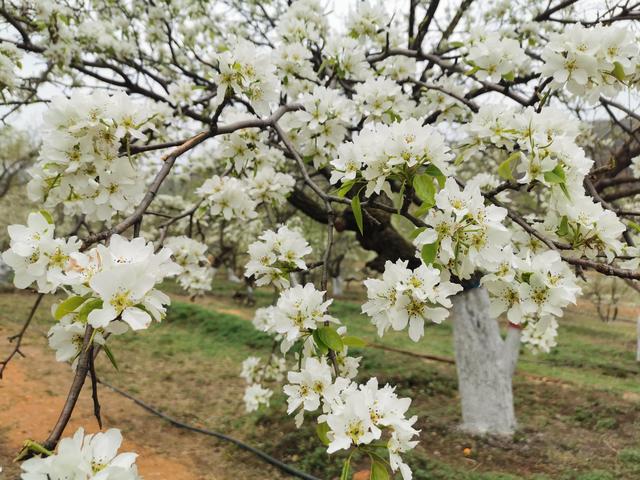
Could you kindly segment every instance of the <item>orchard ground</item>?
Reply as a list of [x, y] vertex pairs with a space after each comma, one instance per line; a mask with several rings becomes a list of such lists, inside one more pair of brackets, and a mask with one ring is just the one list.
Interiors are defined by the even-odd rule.
[[[331, 312], [349, 326], [350, 332], [376, 345], [403, 350], [405, 354], [373, 347], [357, 353], [363, 356], [361, 376], [377, 375], [379, 380], [397, 385], [400, 395], [414, 397], [411, 412], [419, 416], [420, 444], [410, 457], [415, 479], [488, 480], [528, 479], [599, 480], [640, 478], [640, 365], [635, 361], [636, 325], [632, 320], [640, 312], [631, 305], [621, 305], [618, 321], [602, 323], [586, 300], [569, 312], [561, 322], [559, 345], [551, 354], [535, 356], [524, 350], [514, 380], [515, 400], [520, 429], [512, 441], [473, 438], [456, 430], [460, 418], [454, 365], [413, 356], [405, 352], [453, 358], [450, 323], [427, 328], [422, 342], [412, 343], [404, 332], [389, 334], [380, 340], [367, 319], [359, 314], [361, 292], [348, 292], [342, 300], [335, 301]], [[167, 320], [137, 334], [115, 338], [110, 342], [120, 370], [116, 371], [105, 357], [98, 360], [98, 377], [121, 388], [179, 420], [236, 437], [324, 480], [338, 477], [341, 464], [341, 455], [328, 456], [317, 440], [311, 419], [298, 431], [291, 417], [286, 417], [284, 396], [275, 393], [268, 411], [246, 414], [242, 400], [244, 381], [238, 376], [241, 361], [249, 355], [268, 356], [272, 340], [255, 330], [249, 321], [254, 310], [233, 301], [234, 285], [217, 283], [215, 293], [192, 301], [175, 291]], [[103, 386], [100, 390], [104, 426], [120, 428], [126, 440], [125, 449], [138, 451], [141, 474], [147, 479], [270, 479], [289, 478], [232, 445], [174, 427]], [[59, 412], [71, 378], [69, 366], [53, 362], [53, 351], [47, 348], [45, 334], [52, 322], [49, 308], [52, 298], [46, 297], [23, 344], [26, 356], [11, 363], [0, 385], [0, 461], [6, 480], [15, 478], [19, 467], [11, 461], [25, 438], [43, 439]], [[0, 294], [0, 358], [9, 350], [6, 337], [18, 330], [36, 296], [11, 291]], [[88, 381], [67, 434], [83, 424], [89, 431], [96, 431]], [[274, 297], [270, 291], [257, 291], [258, 306], [269, 304]], [[364, 459], [356, 464], [357, 478], [367, 478]]]

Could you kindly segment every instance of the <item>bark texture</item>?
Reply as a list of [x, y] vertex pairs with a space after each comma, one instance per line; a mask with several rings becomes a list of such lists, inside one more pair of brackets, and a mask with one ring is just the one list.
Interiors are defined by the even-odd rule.
[[513, 434], [517, 426], [513, 403], [512, 376], [517, 361], [520, 339], [520, 329], [510, 328], [505, 341], [501, 337], [497, 320], [489, 316], [489, 299], [485, 288], [472, 288], [457, 295], [453, 300], [453, 316], [455, 354], [462, 411], [462, 430], [477, 435], [490, 434], [508, 436]]

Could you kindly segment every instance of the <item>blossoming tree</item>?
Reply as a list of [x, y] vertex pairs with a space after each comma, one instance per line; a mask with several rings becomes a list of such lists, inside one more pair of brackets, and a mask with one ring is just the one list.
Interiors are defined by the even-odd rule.
[[[452, 317], [464, 428], [475, 433], [512, 434], [516, 426], [511, 381], [521, 341], [536, 351], [553, 349], [563, 311], [580, 293], [577, 277], [592, 272], [639, 281], [635, 197], [640, 191], [637, 93], [640, 66], [634, 22], [640, 10], [633, 2], [549, 1], [460, 1], [353, 2], [344, 18], [331, 14], [321, 0], [124, 2], [120, 1], [4, 1], [1, 7], [0, 84], [5, 122], [32, 103], [46, 102], [39, 159], [31, 169], [27, 195], [40, 206], [20, 225], [9, 226], [10, 247], [2, 257], [14, 270], [16, 287], [64, 295], [51, 312], [56, 321], [48, 336], [57, 360], [71, 362], [74, 371], [68, 398], [47, 439], [25, 443], [23, 478], [138, 478], [133, 454], [115, 455], [122, 439], [116, 430], [60, 440], [87, 377], [95, 384], [94, 358], [102, 352], [114, 361], [108, 338], [145, 328], [164, 317], [169, 298], [157, 285], [175, 274], [183, 287], [196, 292], [210, 290], [213, 272], [208, 253], [215, 243], [221, 254], [245, 243], [250, 257], [245, 273], [257, 286], [272, 285], [280, 294], [273, 306], [257, 310], [254, 325], [273, 336], [282, 355], [246, 359], [241, 372], [248, 385], [244, 400], [250, 411], [270, 402], [273, 382], [281, 382], [295, 423], [314, 422], [328, 452], [349, 451], [341, 478], [348, 478], [353, 454], [369, 455], [372, 479], [388, 478], [388, 470], [412, 477], [401, 455], [416, 446], [419, 436], [408, 398], [399, 398], [393, 386], [357, 376], [359, 361], [348, 348], [364, 346], [332, 312], [328, 289], [335, 237], [350, 229], [362, 247], [377, 254], [368, 265], [381, 274], [364, 282], [368, 297], [362, 308], [381, 336], [391, 328], [419, 342], [427, 322], [440, 323]], [[327, 227], [321, 251], [313, 251], [301, 231], [283, 221], [290, 206]], [[588, 122], [609, 119], [623, 140], [596, 137]], [[300, 273], [320, 268], [319, 284], [297, 282]], [[503, 314], [510, 322], [503, 340], [496, 317]], [[0, 372], [17, 353], [30, 318]], [[63, 211], [67, 221], [54, 226], [54, 211]], [[49, 101], [52, 84], [61, 94]], [[598, 164], [589, 156], [599, 150]]]

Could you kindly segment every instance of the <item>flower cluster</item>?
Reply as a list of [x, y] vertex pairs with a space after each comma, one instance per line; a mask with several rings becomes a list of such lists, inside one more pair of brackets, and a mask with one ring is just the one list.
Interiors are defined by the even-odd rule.
[[274, 332], [282, 335], [281, 351], [287, 352], [296, 341], [311, 333], [325, 322], [338, 323], [337, 319], [328, 314], [328, 308], [332, 300], [324, 301], [324, 292], [316, 290], [313, 284], [309, 283], [304, 286], [298, 285], [283, 291], [280, 296], [275, 307], [271, 312]]
[[327, 17], [322, 4], [319, 0], [298, 0], [291, 4], [281, 17], [277, 27], [278, 34], [285, 44], [298, 43], [306, 42], [319, 45], [326, 36], [328, 29], [328, 24]]
[[137, 454], [128, 452], [117, 454], [122, 442], [122, 436], [119, 430], [112, 429], [94, 434], [85, 434], [81, 427], [71, 438], [64, 438], [60, 442], [56, 453], [49, 452], [47, 456], [37, 456], [22, 463], [22, 480], [57, 479], [134, 480], [142, 479], [138, 474], [136, 463]]
[[259, 203], [279, 205], [285, 203], [288, 196], [293, 190], [295, 185], [295, 178], [288, 174], [276, 171], [273, 167], [267, 165], [258, 169], [252, 177], [248, 178], [249, 192], [252, 198]]
[[507, 213], [504, 208], [484, 205], [483, 197], [477, 184], [469, 183], [462, 191], [454, 179], [448, 178], [443, 189], [435, 195], [435, 208], [430, 209], [424, 220], [427, 225], [415, 238], [414, 244], [421, 249], [423, 259], [428, 263], [435, 263], [443, 266], [460, 279], [468, 279], [477, 268], [486, 268], [500, 261], [502, 248], [510, 240], [510, 233], [502, 223]]
[[285, 124], [293, 141], [303, 157], [312, 157], [316, 167], [323, 165], [335, 154], [337, 148], [344, 140], [348, 131], [348, 127], [354, 114], [353, 102], [345, 97], [337, 90], [320, 86], [316, 86], [312, 92], [301, 96], [299, 102], [305, 109], [288, 114], [285, 118]]
[[355, 89], [356, 93], [353, 99], [356, 105], [358, 112], [364, 117], [366, 122], [379, 122], [390, 124], [402, 118], [408, 117], [415, 108], [415, 106], [404, 93], [398, 83], [390, 79], [383, 77], [371, 78], [362, 83], [357, 85]]
[[[81, 296], [83, 303], [76, 299], [72, 305], [78, 305], [69, 312], [77, 311], [81, 321], [85, 311], [87, 322], [95, 328], [105, 328], [113, 321], [120, 318], [134, 330], [146, 329], [153, 319], [160, 321], [165, 315], [165, 305], [170, 303], [169, 297], [153, 287], [169, 276], [176, 275], [182, 271], [181, 267], [171, 260], [172, 251], [165, 247], [155, 254], [153, 244], [140, 237], [129, 240], [119, 235], [112, 235], [109, 246], [99, 245], [85, 253], [75, 253], [71, 255], [67, 274], [73, 289]], [[70, 305], [66, 302], [65, 309]]]
[[57, 359], [66, 360], [74, 358], [80, 347], [87, 322], [97, 330], [94, 339], [100, 344], [104, 333], [123, 333], [127, 325], [134, 330], [147, 328], [153, 318], [160, 322], [165, 313], [165, 307], [170, 301], [169, 297], [153, 287], [167, 277], [180, 273], [181, 267], [170, 260], [171, 250], [165, 248], [154, 254], [154, 245], [139, 237], [129, 241], [119, 235], [112, 235], [109, 246], [99, 245], [85, 252], [79, 251], [80, 243], [73, 237], [67, 241], [54, 237], [54, 226], [48, 213], [30, 213], [27, 226], [15, 225], [10, 226], [11, 244], [10, 249], [3, 253], [3, 258], [15, 271], [14, 284], [19, 288], [26, 288], [35, 282], [42, 293], [52, 293], [62, 286], [71, 294], [68, 298], [54, 306], [54, 317], [61, 322], [50, 330], [50, 345], [57, 350]]
[[3, 93], [5, 89], [10, 89], [15, 86], [16, 75], [15, 73], [16, 67], [21, 67], [21, 56], [17, 48], [12, 44], [4, 41], [0, 41], [0, 95]]
[[620, 239], [626, 228], [613, 211], [604, 209], [601, 203], [594, 201], [592, 197], [587, 196], [581, 188], [571, 192], [571, 201], [567, 202], [565, 196], [554, 192], [551, 196], [550, 208], [550, 214], [546, 216], [542, 229], [552, 238], [557, 238], [568, 242], [576, 252], [589, 258], [595, 259], [598, 254], [604, 254], [610, 262], [618, 255], [622, 254], [623, 244]]
[[[65, 315], [55, 324], [50, 328], [47, 335], [49, 345], [55, 352], [56, 361], [61, 362], [71, 362], [72, 369], [75, 370], [80, 353], [83, 346], [86, 330], [86, 324], [79, 320], [79, 312], [72, 312]], [[116, 320], [109, 323], [106, 327], [94, 330], [92, 342], [93, 344], [105, 347], [107, 336], [118, 335], [126, 333], [129, 329], [128, 325], [122, 321]], [[52, 313], [55, 319], [58, 305], [54, 305], [52, 309]]]
[[[381, 443], [388, 451], [392, 471], [400, 470], [404, 480], [409, 480], [412, 476], [408, 466], [403, 463], [399, 454], [414, 448], [418, 442], [412, 439], [419, 433], [412, 427], [418, 417], [405, 418], [411, 402], [410, 398], [399, 398], [392, 387], [388, 385], [380, 388], [376, 378], [372, 378], [366, 384], [361, 385], [343, 377], [332, 378], [331, 368], [324, 357], [318, 359], [311, 357], [306, 359], [303, 367], [297, 372], [288, 372], [288, 383], [283, 389], [287, 397], [289, 415], [299, 409], [296, 419], [297, 423], [301, 424], [304, 412], [314, 412], [320, 409], [322, 413], [318, 418], [319, 428], [325, 438], [328, 453], [333, 453], [340, 450], [370, 445], [376, 442]], [[389, 435], [386, 442], [379, 442], [383, 437], [383, 432]]]
[[155, 127], [150, 121], [158, 114], [158, 109], [140, 108], [122, 91], [111, 96], [98, 90], [89, 94], [76, 90], [69, 99], [62, 97], [55, 98], [44, 116], [44, 133], [38, 162], [30, 171], [32, 178], [28, 185], [28, 193], [31, 200], [51, 207], [63, 202], [69, 212], [86, 214], [91, 219], [110, 220], [115, 213], [128, 211], [140, 202], [144, 192], [144, 182], [140, 170], [126, 154], [133, 139], [146, 140], [147, 131]]
[[278, 288], [288, 288], [290, 284], [288, 276], [292, 271], [308, 269], [302, 257], [311, 253], [312, 249], [301, 234], [282, 225], [277, 231], [268, 230], [261, 235], [258, 240], [249, 246], [250, 259], [246, 266], [245, 273], [246, 277], [255, 276], [257, 285], [273, 284]]
[[521, 342], [527, 346], [534, 354], [540, 352], [549, 353], [557, 344], [557, 335], [558, 323], [555, 317], [551, 316], [546, 316], [534, 322], [527, 322], [522, 331]]
[[456, 82], [454, 78], [450, 76], [442, 77], [435, 79], [435, 80], [422, 89], [422, 93], [420, 101], [417, 106], [417, 110], [420, 115], [427, 115], [433, 112], [440, 112], [437, 118], [446, 121], [464, 119], [470, 110], [460, 101], [455, 97], [464, 98], [465, 90], [463, 86]]
[[425, 319], [440, 324], [448, 315], [448, 310], [452, 305], [448, 297], [461, 290], [462, 286], [443, 280], [440, 270], [423, 264], [414, 270], [409, 269], [406, 261], [399, 260], [394, 263], [387, 260], [382, 279], [367, 279], [364, 283], [367, 289], [368, 300], [362, 307], [362, 313], [369, 314], [381, 337], [390, 327], [396, 330], [402, 330], [408, 326], [408, 332], [411, 339], [416, 342], [423, 336]]
[[[267, 146], [267, 138], [266, 133], [257, 128], [245, 128], [223, 135], [219, 137], [219, 146], [214, 158], [216, 164], [224, 163], [226, 171], [232, 167], [238, 173], [255, 170], [267, 165], [274, 166], [281, 161], [282, 152]], [[255, 119], [253, 115], [230, 108], [224, 115], [225, 123], [231, 123]]]
[[525, 326], [525, 334], [524, 342], [530, 341], [536, 347], [546, 351], [553, 346], [557, 324], [551, 317], [561, 317], [566, 306], [574, 302], [580, 291], [574, 275], [567, 264], [563, 262], [558, 252], [551, 250], [532, 255], [529, 251], [519, 255], [514, 254], [509, 247], [503, 251], [504, 259], [496, 270], [482, 279], [490, 295], [490, 315], [497, 316], [504, 312], [511, 323]]
[[607, 26], [599, 25], [589, 28], [576, 24], [568, 27], [560, 33], [553, 34], [542, 52], [543, 66], [541, 70], [542, 75], [553, 77], [553, 83], [556, 87], [565, 85], [570, 92], [591, 101], [596, 101], [600, 95], [615, 96], [634, 75], [638, 64], [638, 45], [633, 33], [630, 29], [617, 26]]
[[498, 32], [486, 32], [483, 28], [473, 32], [469, 50], [465, 60], [474, 68], [472, 70], [478, 78], [498, 82], [503, 79], [512, 79], [527, 66], [527, 57], [519, 42]]
[[282, 84], [284, 90], [294, 98], [300, 94], [309, 93], [313, 90], [317, 75], [313, 68], [311, 60], [312, 54], [310, 50], [300, 43], [284, 43], [276, 49], [274, 61], [276, 68], [276, 72]]
[[174, 261], [182, 268], [182, 274], [178, 276], [178, 282], [182, 288], [190, 292], [197, 293], [211, 291], [213, 278], [215, 271], [211, 266], [210, 262], [206, 255], [207, 245], [185, 236], [169, 237], [165, 240], [164, 245], [172, 251]]
[[213, 108], [221, 105], [226, 98], [234, 94], [242, 97], [248, 101], [258, 113], [267, 114], [270, 110], [270, 104], [278, 101], [278, 80], [274, 72], [274, 67], [269, 54], [256, 52], [256, 45], [244, 39], [233, 39], [233, 48], [222, 52], [217, 56], [218, 66], [217, 72], [213, 75], [213, 79], [217, 86], [217, 94], [212, 103]]
[[268, 407], [270, 398], [273, 394], [273, 390], [264, 386], [262, 382], [281, 382], [284, 378], [284, 373], [287, 369], [286, 363], [284, 357], [279, 357], [273, 354], [264, 365], [259, 357], [252, 356], [248, 357], [242, 364], [242, 370], [240, 376], [246, 381], [247, 385], [243, 399], [248, 413], [259, 409], [261, 405]]
[[517, 183], [528, 184], [536, 181], [548, 186], [560, 184], [582, 184], [582, 179], [590, 170], [593, 162], [575, 142], [579, 126], [563, 112], [552, 108], [547, 108], [538, 113], [533, 108], [519, 109], [506, 108], [501, 105], [488, 104], [481, 107], [479, 111], [465, 127], [468, 136], [465, 147], [469, 153], [477, 149], [483, 151], [491, 146], [513, 152], [501, 165], [501, 174], [509, 180], [515, 171]]
[[70, 259], [71, 254], [79, 251], [80, 243], [74, 236], [68, 239], [54, 238], [55, 227], [51, 217], [46, 211], [41, 212], [33, 212], [28, 215], [27, 225], [9, 225], [8, 230], [10, 238], [10, 248], [2, 254], [2, 258], [14, 271], [14, 283], [17, 288], [24, 289], [36, 282], [38, 291], [42, 293], [52, 293], [65, 281], [65, 269]]
[[196, 194], [205, 199], [205, 205], [209, 207], [210, 214], [214, 216], [222, 215], [226, 221], [233, 219], [242, 221], [257, 217], [256, 206], [256, 202], [250, 197], [248, 185], [241, 180], [234, 177], [215, 175], [208, 179], [196, 190]]
[[360, 46], [357, 40], [347, 37], [334, 36], [330, 38], [327, 42], [324, 52], [326, 56], [325, 60], [330, 69], [338, 78], [352, 80], [366, 80], [370, 75], [370, 69], [363, 50]]
[[364, 43], [369, 40], [382, 46], [384, 45], [386, 30], [390, 23], [389, 15], [385, 9], [383, 2], [378, 1], [376, 2], [358, 2], [355, 7], [349, 13], [346, 23], [346, 27], [348, 35], [362, 43]]
[[389, 125], [379, 124], [354, 136], [353, 141], [339, 146], [337, 158], [330, 163], [334, 168], [331, 178], [331, 183], [352, 181], [363, 179], [366, 183], [365, 197], [374, 193], [379, 194], [382, 190], [389, 191], [389, 180], [394, 179], [409, 181], [423, 166], [433, 166], [443, 173], [448, 172], [452, 155], [445, 144], [442, 136], [430, 126], [423, 126], [419, 120], [413, 118]]

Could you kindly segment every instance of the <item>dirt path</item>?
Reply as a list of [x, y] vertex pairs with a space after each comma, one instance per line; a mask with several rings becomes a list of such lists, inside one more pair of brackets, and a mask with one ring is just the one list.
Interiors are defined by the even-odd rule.
[[[19, 474], [19, 466], [12, 463], [12, 459], [20, 449], [24, 440], [28, 438], [42, 440], [46, 437], [61, 409], [71, 377], [69, 365], [51, 362], [51, 351], [46, 358], [43, 347], [31, 344], [23, 349], [27, 357], [10, 364], [0, 385], [0, 464], [3, 468], [2, 479], [15, 479]], [[122, 430], [125, 440], [122, 451], [134, 451], [139, 454], [138, 463], [140, 474], [147, 480], [192, 480], [196, 479], [217, 480], [235, 478], [233, 473], [224, 471], [222, 466], [228, 462], [223, 451], [210, 447], [206, 450], [207, 466], [204, 474], [202, 467], [193, 461], [205, 453], [202, 448], [202, 439], [168, 425], [158, 418], [147, 413], [131, 402], [107, 389], [101, 388], [101, 397], [104, 428], [117, 427]], [[89, 388], [86, 384], [72, 419], [65, 432], [65, 436], [72, 435], [80, 425], [90, 432], [98, 431], [98, 427], [94, 417]]]

